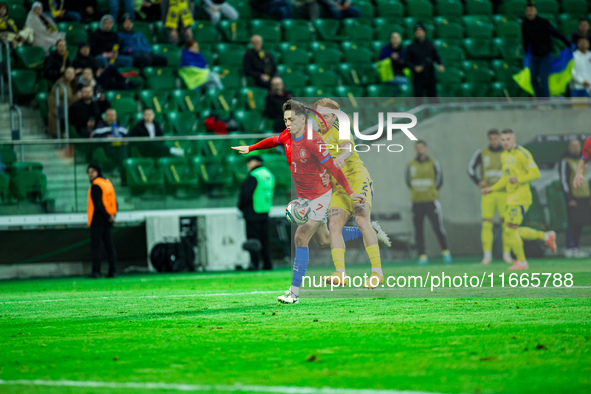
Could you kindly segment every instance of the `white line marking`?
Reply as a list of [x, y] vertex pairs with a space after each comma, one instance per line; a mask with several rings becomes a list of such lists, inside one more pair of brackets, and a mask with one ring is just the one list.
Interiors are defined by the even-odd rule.
[[186, 391], [215, 392], [243, 392], [266, 393], [297, 394], [438, 394], [419, 391], [409, 391], [370, 389], [348, 389], [324, 387], [323, 388], [305, 387], [283, 386], [245, 385], [240, 384], [230, 385], [208, 385], [154, 382], [108, 382], [59, 380], [58, 381], [44, 380], [0, 380], [0, 385], [50, 386], [57, 387], [79, 387], [137, 389], [152, 389]]

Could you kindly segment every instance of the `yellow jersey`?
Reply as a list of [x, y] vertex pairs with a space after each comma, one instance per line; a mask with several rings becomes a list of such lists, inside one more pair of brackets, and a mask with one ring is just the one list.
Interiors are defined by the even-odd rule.
[[[502, 190], [507, 190], [507, 205], [532, 205], [532, 196], [529, 183], [540, 177], [540, 171], [531, 154], [527, 149], [517, 145], [513, 150], [505, 151], [501, 154], [501, 158], [503, 175], [499, 181], [490, 187], [493, 191]], [[509, 181], [510, 177], [517, 177], [517, 183], [513, 184]]]
[[[352, 150], [352, 155], [345, 161], [345, 165], [342, 169], [343, 173], [348, 179], [356, 174], [367, 171], [362, 160], [354, 148], [355, 144], [352, 138], [344, 140], [339, 139], [339, 126], [338, 119], [336, 119], [333, 125], [327, 133], [319, 133], [323, 139], [327, 149], [334, 160], [344, 151]], [[338, 146], [345, 141], [349, 141], [351, 145], [345, 149]]]

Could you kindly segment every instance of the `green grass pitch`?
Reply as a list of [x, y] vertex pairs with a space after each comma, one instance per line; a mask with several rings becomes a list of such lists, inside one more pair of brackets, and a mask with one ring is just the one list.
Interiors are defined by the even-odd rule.
[[[533, 290], [524, 289], [521, 298], [388, 298], [383, 291], [374, 291], [370, 298], [302, 298], [299, 305], [277, 305], [276, 297], [289, 287], [291, 273], [285, 269], [271, 272], [215, 273], [122, 276], [112, 280], [76, 278], [9, 281], [0, 282], [0, 393], [169, 393], [185, 391], [333, 394], [373, 394], [402, 391], [444, 393], [591, 393], [591, 298], [531, 298]], [[484, 268], [477, 263], [434, 265], [427, 267], [385, 265], [385, 274], [394, 275], [433, 272], [508, 272], [501, 262]], [[530, 261], [532, 270], [574, 273], [574, 284], [584, 291], [591, 285], [591, 264], [588, 260], [568, 261]], [[332, 270], [311, 267], [310, 274], [321, 275]], [[348, 274], [367, 272], [368, 267], [355, 267]]]

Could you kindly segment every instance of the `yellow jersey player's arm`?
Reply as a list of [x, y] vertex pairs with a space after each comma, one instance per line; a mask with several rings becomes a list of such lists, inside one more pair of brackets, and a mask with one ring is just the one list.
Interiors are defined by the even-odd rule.
[[496, 191], [505, 190], [506, 186], [509, 181], [509, 177], [507, 175], [503, 175], [497, 182], [490, 187], [491, 191]]
[[353, 152], [353, 145], [351, 141], [347, 140], [344, 140], [339, 142], [340, 153], [334, 160], [335, 167], [338, 169], [342, 169], [345, 165], [345, 161], [351, 157]]
[[529, 183], [539, 178], [540, 178], [540, 171], [538, 167], [530, 153], [522, 148], [518, 147], [517, 149], [522, 153], [519, 157], [522, 167], [526, 170], [525, 174], [520, 174], [517, 178], [518, 183], [521, 184]]

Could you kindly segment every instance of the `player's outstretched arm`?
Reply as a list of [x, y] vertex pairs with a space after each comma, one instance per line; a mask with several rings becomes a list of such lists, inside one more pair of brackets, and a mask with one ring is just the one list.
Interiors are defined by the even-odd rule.
[[358, 193], [354, 193], [350, 186], [350, 185], [342, 170], [336, 168], [333, 160], [329, 157], [322, 164], [345, 190], [350, 197], [361, 204], [364, 204], [366, 200], [366, 197]]
[[489, 187], [485, 187], [481, 189], [481, 194], [485, 195], [493, 191], [505, 190], [507, 184], [509, 181], [509, 177], [505, 175], [503, 175], [496, 183]]
[[582, 184], [584, 180], [583, 178], [583, 174], [588, 164], [588, 161], [581, 159], [578, 163], [577, 169], [573, 182], [573, 187], [575, 188], [579, 188]]
[[351, 143], [352, 142], [347, 141], [339, 143], [339, 147], [341, 150], [341, 152], [334, 160], [335, 167], [338, 169], [341, 169], [345, 167], [346, 161], [348, 159], [352, 156], [353, 151], [353, 147]]
[[250, 146], [236, 146], [231, 148], [235, 150], [242, 154], [247, 154], [252, 151], [259, 150], [268, 149], [276, 147], [280, 145], [278, 141], [279, 137], [275, 135], [274, 137], [270, 137]]

